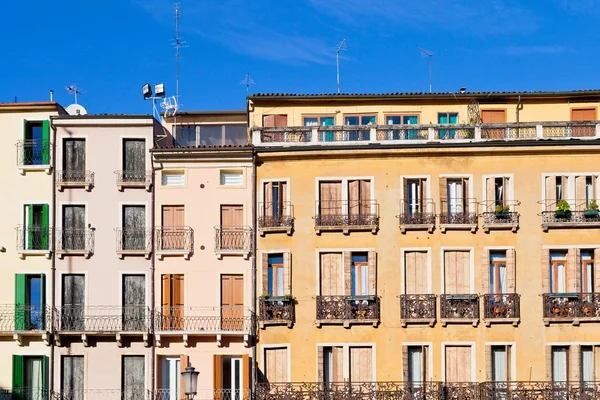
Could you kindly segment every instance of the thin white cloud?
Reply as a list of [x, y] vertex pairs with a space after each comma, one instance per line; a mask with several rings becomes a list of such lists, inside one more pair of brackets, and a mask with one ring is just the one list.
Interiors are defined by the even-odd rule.
[[509, 55], [519, 56], [538, 55], [548, 55], [561, 54], [565, 53], [574, 52], [572, 48], [564, 46], [558, 45], [547, 45], [545, 46], [512, 46], [501, 48], [497, 51], [502, 54]]

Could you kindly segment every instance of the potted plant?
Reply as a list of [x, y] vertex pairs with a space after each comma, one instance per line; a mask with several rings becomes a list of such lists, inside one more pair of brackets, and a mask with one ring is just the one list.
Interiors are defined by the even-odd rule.
[[260, 299], [264, 301], [268, 300], [271, 296], [271, 295], [267, 293], [263, 293], [262, 295], [261, 293]]
[[569, 203], [565, 200], [560, 200], [556, 205], [555, 217], [558, 218], [563, 218], [561, 219], [570, 218], [571, 216], [571, 209]]
[[286, 302], [290, 302], [294, 299], [292, 295], [290, 294], [284, 294], [283, 296], [283, 300]]
[[495, 210], [495, 214], [497, 218], [501, 218], [503, 219], [508, 217], [509, 216], [510, 208], [508, 205], [496, 205]]
[[584, 212], [584, 217], [589, 218], [597, 218], [599, 215], [599, 207], [595, 199], [592, 199], [588, 204]]

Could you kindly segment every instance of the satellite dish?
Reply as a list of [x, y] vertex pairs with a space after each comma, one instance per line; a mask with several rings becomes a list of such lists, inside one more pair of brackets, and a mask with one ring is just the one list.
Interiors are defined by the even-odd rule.
[[82, 106], [78, 104], [70, 104], [66, 109], [67, 113], [70, 115], [74, 116], [85, 115], [87, 114], [87, 110]]

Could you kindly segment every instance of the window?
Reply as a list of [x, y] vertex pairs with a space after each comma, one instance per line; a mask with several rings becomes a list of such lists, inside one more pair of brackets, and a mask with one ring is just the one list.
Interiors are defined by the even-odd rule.
[[406, 294], [427, 294], [431, 291], [429, 289], [428, 266], [428, 253], [425, 251], [408, 251], [404, 253], [404, 285], [405, 283], [404, 292]]
[[276, 115], [263, 115], [263, 127], [283, 127], [287, 126], [287, 114], [280, 114]]
[[403, 178], [403, 200], [402, 211], [410, 215], [418, 214], [427, 212], [427, 206], [425, 203], [425, 198], [427, 190], [427, 178]]
[[146, 231], [146, 213], [145, 206], [141, 205], [124, 205], [122, 209], [122, 250], [145, 250], [147, 246]]
[[334, 296], [343, 295], [342, 275], [343, 273], [342, 253], [320, 253], [320, 296]]
[[569, 348], [561, 346], [552, 346], [552, 381], [555, 383], [566, 383], [568, 380], [568, 370]]
[[[480, 114], [481, 116], [481, 121], [470, 121], [470, 123], [476, 123], [491, 124], [506, 123], [506, 110], [502, 109], [492, 109], [490, 110], [481, 110]], [[483, 127], [481, 132], [482, 138], [492, 139], [493, 138], [498, 138], [496, 139], [504, 138], [506, 133], [504, 128], [491, 128]]]
[[86, 226], [85, 215], [86, 213], [85, 206], [81, 205], [65, 205], [63, 208], [62, 222], [63, 226], [62, 235], [62, 250], [86, 250]]
[[[318, 211], [321, 222], [316, 225], [328, 225], [333, 223], [335, 219], [331, 216], [337, 216], [349, 214], [348, 225], [370, 225], [369, 218], [361, 218], [361, 216], [371, 216], [375, 211], [376, 205], [371, 196], [372, 181], [368, 179], [356, 179], [348, 180], [347, 179], [336, 181], [319, 181], [319, 194]], [[342, 190], [344, 185], [347, 185], [347, 191]]]
[[510, 369], [511, 363], [510, 358], [510, 354], [511, 346], [501, 345], [499, 346], [491, 346], [492, 365], [491, 377], [492, 375], [492, 381], [497, 382], [506, 382], [510, 380], [511, 376]]
[[348, 376], [350, 382], [373, 382], [373, 354], [372, 347], [364, 346], [322, 346], [318, 347], [319, 358], [318, 373], [320, 382], [329, 383], [340, 383], [348, 381], [344, 378]]
[[[596, 108], [572, 108], [571, 111], [571, 117], [572, 121], [593, 121], [597, 119], [596, 112]], [[578, 137], [595, 136], [595, 125], [576, 125], [572, 127], [572, 137]]]
[[220, 215], [221, 219], [220, 224], [220, 244], [219, 249], [226, 250], [244, 250], [248, 245], [243, 229], [244, 219], [244, 210], [243, 205], [221, 205], [221, 211]]
[[243, 176], [243, 171], [220, 171], [220, 185], [225, 186], [242, 186], [244, 183]]
[[23, 165], [48, 165], [50, 161], [49, 121], [30, 121], [24, 120], [24, 129], [23, 158]]
[[264, 375], [267, 383], [284, 382], [288, 382], [288, 358], [287, 356], [288, 352], [286, 347], [282, 347], [280, 348], [266, 348], [264, 351]]
[[220, 124], [216, 125], [206, 124], [198, 125], [178, 125], [175, 129], [175, 146], [209, 146], [232, 145], [243, 145], [247, 144], [247, 129], [245, 124]]
[[221, 356], [220, 361], [221, 370], [219, 372], [220, 382], [216, 385], [215, 389], [221, 389], [226, 393], [231, 393], [230, 398], [233, 400], [242, 400], [246, 398], [243, 392], [244, 389], [249, 389], [249, 378], [248, 380], [249, 371], [246, 371], [248, 364], [247, 356]]
[[[415, 125], [419, 123], [419, 115], [385, 115], [385, 125]], [[406, 131], [406, 137], [403, 137], [404, 132], [400, 130], [394, 130], [388, 133], [388, 136], [391, 132], [391, 137], [387, 137], [388, 140], [415, 139], [419, 139], [418, 135], [419, 131], [415, 129]]]
[[185, 182], [185, 175], [183, 171], [163, 171], [161, 175], [162, 179], [162, 186], [184, 186]]
[[470, 263], [470, 251], [444, 251], [444, 294], [448, 294], [452, 295], [457, 294], [467, 294], [471, 293], [471, 281], [470, 276], [471, 272]]
[[[335, 126], [335, 116], [316, 116], [314, 117], [303, 117], [303, 125], [306, 126], [316, 127], [317, 126]], [[335, 132], [331, 131], [327, 131], [323, 132], [319, 132], [319, 141], [326, 141], [326, 142], [335, 140]]]
[[46, 394], [48, 378], [48, 361], [46, 356], [30, 356], [12, 355], [12, 369], [13, 373], [12, 380], [12, 394], [22, 391], [22, 395], [18, 397], [23, 400], [36, 400], [46, 398]]
[[183, 126], [177, 126], [174, 141], [174, 145], [183, 147], [190, 146], [196, 146], [197, 142], [197, 131], [199, 127], [195, 125], [185, 125]]
[[160, 242], [157, 246], [162, 250], [185, 250], [188, 240], [185, 228], [185, 205], [162, 205], [161, 210], [162, 217], [161, 224], [161, 231]]
[[263, 216], [268, 217], [280, 217], [288, 214], [287, 205], [287, 181], [275, 181], [273, 182], [268, 182], [264, 183], [263, 188], [264, 203], [263, 210]]
[[343, 347], [339, 346], [329, 346], [322, 348], [323, 354], [322, 374], [324, 383], [342, 382], [344, 381], [343, 366]]
[[146, 169], [146, 162], [145, 139], [123, 139], [123, 180], [133, 182], [141, 182], [145, 181]]
[[567, 252], [550, 252], [550, 283], [551, 293], [566, 293], [567, 271]]
[[161, 276], [162, 286], [162, 329], [167, 330], [179, 330], [183, 329], [184, 307], [184, 274], [164, 274]]
[[123, 326], [123, 331], [144, 331], [147, 329], [146, 318], [145, 275], [124, 275], [122, 283]]
[[[438, 113], [438, 124], [444, 125], [451, 124], [458, 124], [458, 113], [445, 112], [443, 113]], [[438, 129], [438, 139], [455, 139], [457, 130], [453, 129], [452, 130], [444, 129]]]
[[470, 212], [469, 190], [469, 178], [440, 178], [440, 191], [442, 195], [446, 194], [446, 199], [442, 198], [442, 203], [443, 211], [450, 215], [456, 215], [467, 214]]
[[243, 275], [235, 275], [221, 274], [221, 329], [225, 331], [239, 331], [244, 330], [245, 325], [244, 318], [244, 279]]
[[49, 237], [50, 230], [49, 223], [49, 208], [48, 204], [29, 204], [24, 206], [24, 210], [23, 214], [24, 218], [23, 224], [25, 228], [21, 240], [24, 242], [20, 244], [23, 249], [32, 250], [49, 250], [50, 246]]
[[268, 254], [268, 294], [272, 296], [284, 296], [284, 265], [283, 254]]
[[594, 263], [595, 263], [593, 250], [580, 250], [580, 287], [581, 293], [594, 293]]
[[351, 292], [352, 296], [364, 296], [369, 295], [369, 272], [368, 257], [366, 252], [360, 252], [356, 253], [352, 253], [351, 260], [351, 283], [352, 281]]
[[406, 350], [408, 354], [407, 364], [408, 377], [408, 381], [419, 386], [421, 385], [421, 382], [428, 382], [427, 366], [428, 364], [427, 360], [428, 346], [408, 346]]
[[15, 274], [15, 330], [42, 330], [46, 328], [45, 289], [45, 274], [38, 275], [30, 274]]
[[[358, 126], [375, 125], [377, 119], [376, 115], [359, 115], [355, 116], [351, 115], [345, 115], [344, 118], [344, 126]], [[367, 130], [358, 131], [356, 130], [352, 130], [348, 132], [348, 140], [352, 141], [369, 140], [370, 138], [370, 132]]]
[[473, 380], [471, 368], [472, 363], [471, 362], [472, 350], [471, 346], [445, 346], [445, 382], [472, 382]]
[[181, 379], [182, 365], [184, 370], [187, 366], [187, 363], [182, 363], [182, 358], [187, 359], [187, 356], [178, 357], [164, 356], [160, 357], [160, 361], [158, 375], [159, 375], [158, 384], [162, 391], [167, 391], [167, 395], [161, 395], [162, 400], [180, 400], [181, 384]]
[[84, 400], [84, 384], [85, 380], [84, 371], [84, 356], [62, 356], [61, 363], [61, 395], [65, 396], [73, 400]]
[[374, 251], [364, 252], [354, 252], [347, 251], [328, 253], [324, 252], [320, 254], [320, 288], [321, 296], [339, 296], [343, 295], [362, 296], [372, 296], [376, 295], [376, 254]]
[[85, 174], [86, 166], [86, 143], [85, 139], [63, 139], [63, 180], [66, 182], [84, 182], [86, 178]]
[[594, 376], [595, 376], [594, 369], [594, 346], [581, 346], [581, 362], [580, 366], [581, 372], [581, 381], [585, 383], [591, 383], [595, 381]]
[[62, 301], [61, 324], [62, 329], [68, 331], [83, 332], [85, 329], [85, 275], [67, 274], [62, 276]]
[[507, 264], [506, 251], [490, 251], [490, 272], [489, 276], [490, 282], [490, 286], [489, 284], [491, 294], [501, 294], [508, 293], [507, 288]]
[[145, 400], [145, 356], [123, 356], [122, 360], [121, 375], [121, 388], [124, 398], [128, 400]]

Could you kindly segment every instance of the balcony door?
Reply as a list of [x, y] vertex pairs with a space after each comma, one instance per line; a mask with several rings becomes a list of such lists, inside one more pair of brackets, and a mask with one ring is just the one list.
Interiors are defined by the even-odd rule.
[[167, 330], [180, 330], [184, 329], [184, 274], [165, 274], [161, 276], [162, 282], [162, 311], [163, 315], [162, 324], [162, 329]]
[[[358, 216], [367, 216], [371, 214], [371, 184], [369, 180], [350, 180], [348, 183], [348, 198], [349, 200], [348, 205], [350, 218]], [[356, 222], [350, 221], [351, 226]], [[356, 224], [361, 224], [358, 220]]]
[[408, 346], [407, 350], [408, 360], [407, 358], [408, 374], [408, 380], [411, 384], [412, 387], [420, 387], [422, 383], [427, 381], [427, 346]]
[[48, 165], [50, 157], [49, 144], [49, 121], [28, 121], [24, 120], [24, 135], [23, 158], [23, 165]]
[[45, 322], [46, 315], [45, 302], [45, 274], [15, 274], [15, 314], [14, 319], [15, 330], [19, 331], [30, 330], [41, 330], [47, 328]]
[[62, 223], [63, 227], [62, 236], [62, 250], [85, 250], [86, 246], [86, 234], [85, 211], [85, 206], [79, 205], [65, 205], [63, 208], [63, 219]]
[[69, 274], [62, 277], [62, 300], [61, 325], [63, 330], [81, 332], [85, 330], [85, 275], [80, 275]]
[[184, 219], [185, 213], [185, 209], [183, 205], [162, 205], [162, 225], [161, 246], [160, 250], [183, 250], [185, 247], [185, 232], [184, 228], [185, 224]]
[[446, 251], [444, 254], [444, 294], [451, 295], [466, 294], [470, 294], [470, 251]]
[[145, 356], [123, 356], [122, 363], [121, 379], [122, 383], [122, 400], [143, 400], [146, 398], [145, 387]]
[[284, 347], [280, 348], [266, 348], [264, 351], [264, 360], [265, 365], [264, 369], [264, 373], [267, 383], [279, 383], [288, 381], [288, 356], [287, 358], [288, 349]]
[[319, 215], [326, 218], [329, 216], [338, 216], [342, 214], [342, 182], [319, 182]]
[[220, 218], [221, 219], [220, 223], [221, 229], [220, 238], [221, 244], [220, 248], [224, 250], [240, 250], [244, 249], [244, 240], [243, 225], [244, 221], [243, 216], [243, 205], [221, 205]]
[[214, 387], [215, 391], [214, 396], [214, 400], [249, 400], [250, 377], [249, 370], [249, 359], [248, 355], [214, 355]]
[[86, 144], [85, 139], [64, 139], [63, 144], [63, 166], [64, 174], [63, 178], [65, 182], [81, 182], [85, 181], [86, 161]]
[[264, 185], [264, 216], [276, 220], [281, 217], [287, 215], [286, 196], [287, 198], [287, 183], [283, 181], [284, 182], [266, 182]]
[[244, 329], [244, 281], [242, 275], [221, 275], [221, 329], [225, 331], [239, 331]]
[[145, 206], [138, 206], [140, 205], [133, 206], [129, 205], [127, 206], [123, 206], [123, 210], [122, 221], [123, 225], [122, 236], [123, 250], [142, 250], [146, 249], [146, 215]]
[[507, 272], [506, 251], [500, 251], [494, 252], [493, 250], [490, 254], [490, 269], [489, 282], [490, 294], [501, 294], [508, 293], [507, 286]]
[[12, 355], [12, 398], [17, 398], [21, 400], [38, 400], [47, 398], [48, 366], [48, 360], [46, 356], [32, 356]]
[[343, 347], [339, 346], [328, 346], [322, 348], [323, 354], [322, 374], [323, 382], [327, 384], [336, 383], [343, 383], [344, 381], [343, 360]]
[[[596, 114], [596, 108], [582, 108], [578, 109], [572, 109], [571, 112], [572, 121], [593, 121], [597, 119]], [[573, 126], [572, 131], [572, 137], [578, 137], [595, 136], [595, 125], [591, 125], [589, 126]]]
[[84, 380], [85, 379], [84, 372], [84, 356], [62, 356], [61, 371], [61, 396], [70, 400], [84, 400], [84, 389], [85, 385]]
[[123, 181], [136, 182], [145, 181], [145, 159], [146, 155], [145, 146], [145, 139], [125, 139], [123, 142]]
[[403, 179], [404, 187], [404, 197], [403, 202], [404, 202], [402, 210], [405, 214], [412, 215], [418, 213], [422, 213], [426, 212], [424, 203], [426, 179]]
[[420, 252], [414, 251], [405, 253], [405, 294], [411, 295], [412, 294], [429, 294], [428, 284], [427, 261], [427, 252]]
[[123, 330], [128, 331], [142, 331], [146, 329], [146, 306], [145, 275], [125, 275], [123, 278], [123, 286], [122, 290], [123, 296], [122, 302], [123, 306]]
[[568, 347], [556, 346], [552, 346], [552, 381], [555, 387], [565, 387], [568, 380], [568, 371], [569, 349]]
[[465, 214], [469, 212], [468, 207], [468, 179], [464, 178], [460, 178], [458, 179], [447, 179], [446, 187], [447, 199], [447, 211], [448, 215]]
[[[508, 382], [511, 375], [510, 370], [510, 346], [491, 346], [492, 364], [492, 381], [499, 383], [504, 383]], [[496, 387], [499, 388], [503, 388], [504, 385], [497, 384]]]
[[[483, 124], [504, 123], [506, 122], [506, 110], [500, 109], [501, 110], [495, 109], [497, 110], [481, 110], [481, 121]], [[490, 139], [491, 138], [505, 138], [505, 130], [502, 128], [482, 128], [482, 137]]]
[[343, 295], [343, 279], [342, 272], [343, 268], [342, 253], [321, 253], [320, 258], [321, 258], [320, 267], [320, 292], [321, 296], [336, 296]]
[[471, 346], [445, 346], [445, 382], [472, 382], [471, 369]]
[[49, 250], [49, 208], [48, 204], [29, 204], [24, 206], [24, 234], [22, 237], [23, 242], [21, 245], [23, 249], [32, 250]]
[[[161, 357], [160, 370], [159, 372], [160, 376], [159, 382], [161, 394], [159, 398], [161, 400], [180, 400], [181, 374], [182, 370], [181, 357], [174, 357], [167, 356]], [[188, 365], [183, 365], [184, 370]]]
[[374, 381], [373, 377], [372, 362], [373, 361], [372, 354], [372, 347], [350, 347], [349, 350], [350, 363], [349, 361], [350, 371], [350, 382], [360, 383], [363, 382], [370, 382]]

